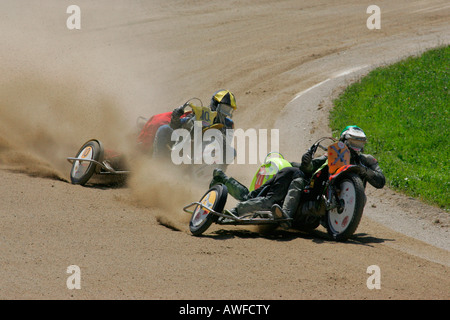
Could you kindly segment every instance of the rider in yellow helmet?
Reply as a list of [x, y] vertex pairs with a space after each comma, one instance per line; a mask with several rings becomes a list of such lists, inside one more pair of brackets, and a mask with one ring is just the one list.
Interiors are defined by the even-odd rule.
[[[217, 116], [214, 120], [214, 123], [221, 123], [227, 128], [234, 128], [234, 124], [231, 119], [235, 110], [237, 109], [235, 95], [228, 90], [222, 90], [215, 91], [211, 99], [210, 106], [211, 111], [217, 112]], [[186, 105], [183, 105], [173, 110], [170, 125], [172, 129], [177, 129], [182, 127], [183, 125], [192, 115], [181, 118], [184, 114]]]
[[213, 94], [210, 105], [211, 111], [218, 111], [218, 117], [217, 121], [221, 123], [225, 124], [225, 126], [230, 128], [234, 127], [233, 121], [231, 119], [234, 112], [237, 109], [235, 96], [230, 91], [226, 90], [219, 90]]
[[[171, 137], [172, 133], [174, 129], [184, 128], [185, 124], [188, 124], [191, 118], [196, 116], [192, 113], [185, 113], [185, 108], [189, 105], [185, 104], [174, 109], [171, 115], [169, 124], [166, 124], [159, 127], [156, 133], [153, 153], [157, 156], [166, 156], [168, 153], [167, 145], [172, 144]], [[209, 108], [218, 113], [214, 119], [214, 123], [220, 123], [224, 125], [223, 129], [234, 129], [234, 123], [232, 119], [233, 113], [237, 109], [235, 95], [228, 90], [224, 90], [223, 89], [215, 92], [212, 97]]]

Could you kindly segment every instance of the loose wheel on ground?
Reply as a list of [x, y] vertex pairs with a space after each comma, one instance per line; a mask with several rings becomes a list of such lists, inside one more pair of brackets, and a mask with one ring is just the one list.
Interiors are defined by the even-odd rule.
[[[78, 184], [83, 185], [87, 183], [94, 173], [97, 165], [94, 163], [89, 161], [85, 161], [75, 160], [72, 165], [70, 176], [72, 184]], [[99, 161], [102, 153], [101, 147], [98, 141], [94, 140], [90, 140], [82, 146], [76, 155], [76, 158]]]

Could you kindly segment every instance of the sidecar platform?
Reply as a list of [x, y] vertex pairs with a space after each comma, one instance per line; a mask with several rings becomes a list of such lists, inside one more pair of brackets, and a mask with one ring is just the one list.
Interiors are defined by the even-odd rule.
[[80, 158], [74, 157], [69, 157], [65, 158], [71, 163], [75, 161], [84, 162], [90, 162], [96, 164], [102, 170], [98, 170], [97, 174], [112, 174], [116, 175], [125, 174], [129, 174], [130, 172], [131, 171], [117, 170], [116, 170], [109, 165], [106, 161], [102, 162], [97, 161], [93, 159]]
[[285, 221], [290, 221], [293, 219], [284, 218], [278, 219], [274, 219], [273, 214], [269, 211], [258, 211], [241, 216], [237, 216], [231, 213], [223, 213], [215, 211], [212, 209], [199, 202], [193, 202], [182, 209], [191, 215], [195, 211], [188, 209], [194, 206], [199, 206], [203, 209], [209, 211], [209, 213], [219, 217], [215, 223], [221, 225], [263, 225], [278, 224]]

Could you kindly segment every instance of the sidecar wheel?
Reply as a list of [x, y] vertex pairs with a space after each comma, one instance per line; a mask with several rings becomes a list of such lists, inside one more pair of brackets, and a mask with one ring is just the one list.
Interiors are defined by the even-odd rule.
[[[91, 162], [75, 160], [72, 165], [70, 176], [72, 184], [85, 185], [95, 172], [97, 164]], [[90, 140], [84, 144], [76, 154], [76, 158], [81, 158], [83, 159], [100, 161], [100, 158], [102, 154], [102, 150], [101, 146], [99, 142], [95, 140]]]
[[[197, 205], [193, 213], [190, 221], [189, 226], [191, 233], [195, 236], [199, 236], [208, 229], [213, 222], [217, 221], [218, 216], [214, 215], [207, 209]], [[217, 212], [222, 212], [226, 203], [228, 193], [227, 188], [223, 185], [215, 185], [205, 193], [199, 202], [205, 206]]]

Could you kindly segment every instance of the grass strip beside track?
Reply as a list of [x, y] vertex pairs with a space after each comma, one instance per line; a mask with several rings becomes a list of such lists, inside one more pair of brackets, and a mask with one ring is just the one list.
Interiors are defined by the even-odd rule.
[[374, 155], [378, 160], [386, 176], [389, 187], [449, 211], [449, 194], [450, 178], [449, 171], [450, 145], [449, 132], [450, 124], [449, 117], [450, 95], [450, 45], [428, 51], [418, 57], [411, 57], [395, 64], [374, 70], [358, 82], [350, 86], [334, 102], [335, 106], [330, 115], [330, 124], [336, 136], [346, 125], [359, 125], [365, 132], [369, 139], [364, 152]]

